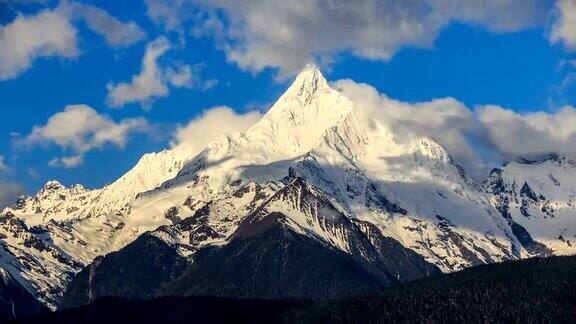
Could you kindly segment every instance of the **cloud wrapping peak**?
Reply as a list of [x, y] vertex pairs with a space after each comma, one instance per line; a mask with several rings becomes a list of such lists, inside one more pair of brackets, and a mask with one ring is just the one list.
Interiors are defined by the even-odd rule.
[[485, 106], [478, 109], [478, 121], [485, 131], [486, 141], [506, 160], [512, 160], [520, 158], [537, 159], [552, 153], [567, 154], [576, 154], [576, 108], [567, 106], [555, 112], [535, 112], [522, 114], [496, 106]]
[[462, 103], [452, 98], [435, 99], [427, 102], [413, 103], [407, 103], [392, 99], [378, 92], [374, 87], [347, 79], [335, 82], [334, 86], [341, 91], [354, 102], [354, 110], [357, 117], [364, 121], [364, 125], [371, 125], [375, 128], [384, 127], [394, 134], [399, 142], [403, 142], [415, 137], [431, 137], [440, 144], [461, 164], [476, 177], [485, 171], [485, 163], [470, 144], [467, 137], [478, 127], [474, 119], [473, 113]]
[[414, 1], [396, 0], [331, 1], [323, 0], [295, 1], [271, 0], [267, 1], [249, 0], [245, 1], [225, 0], [208, 1], [196, 0], [200, 4], [226, 14], [227, 20], [219, 24], [213, 22], [219, 15], [215, 14], [204, 20], [204, 32], [221, 41], [221, 47], [226, 51], [229, 60], [237, 62], [241, 68], [252, 71], [259, 71], [268, 67], [280, 67], [280, 78], [290, 77], [308, 62], [330, 63], [335, 55], [348, 51], [359, 57], [375, 60], [388, 60], [401, 49], [408, 46], [430, 48], [441, 30], [451, 21], [459, 21], [485, 27], [495, 32], [512, 32], [544, 23], [547, 12], [546, 1], [536, 0], [490, 0], [474, 1], [452, 0], [418, 0]]
[[242, 114], [238, 114], [228, 107], [224, 106], [218, 106], [204, 111], [200, 116], [191, 120], [188, 124], [179, 126], [173, 136], [171, 145], [177, 150], [192, 155], [198, 153], [219, 136], [226, 135], [230, 135], [244, 131], [257, 122], [261, 117], [259, 112], [253, 111]]
[[451, 156], [477, 179], [483, 179], [489, 169], [506, 161], [522, 159], [541, 159], [552, 153], [569, 154], [576, 154], [576, 108], [568, 106], [554, 112], [520, 113], [497, 106], [480, 106], [473, 111], [460, 102], [452, 98], [435, 99], [429, 102], [415, 103], [406, 103], [391, 99], [380, 93], [370, 85], [358, 83], [351, 80], [340, 80], [334, 84], [355, 103], [355, 112], [358, 117], [365, 121], [367, 125], [377, 123], [386, 127], [401, 141], [414, 137], [431, 137], [445, 148]]
[[86, 105], [70, 105], [65, 107], [64, 111], [57, 113], [50, 117], [46, 124], [41, 126], [35, 126], [28, 136], [18, 141], [18, 144], [29, 146], [40, 144], [55, 144], [63, 150], [73, 152], [72, 156], [57, 158], [50, 162], [50, 166], [74, 167], [82, 164], [84, 154], [91, 150], [101, 148], [109, 144], [121, 148], [126, 145], [129, 135], [136, 132], [146, 132], [149, 128], [148, 122], [142, 118], [127, 118], [116, 122], [106, 115], [102, 115], [92, 108]]

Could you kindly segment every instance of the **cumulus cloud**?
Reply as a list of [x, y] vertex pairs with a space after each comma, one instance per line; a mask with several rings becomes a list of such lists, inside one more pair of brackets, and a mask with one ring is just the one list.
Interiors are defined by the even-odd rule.
[[115, 108], [120, 108], [129, 103], [138, 102], [142, 104], [144, 108], [149, 108], [154, 99], [167, 96], [170, 92], [169, 87], [197, 87], [203, 89], [208, 89], [216, 84], [216, 80], [201, 80], [198, 76], [200, 70], [194, 69], [189, 65], [176, 64], [168, 65], [163, 65], [159, 64], [159, 60], [167, 51], [171, 49], [171, 43], [164, 37], [159, 37], [147, 45], [143, 59], [141, 72], [133, 76], [130, 82], [123, 82], [116, 84], [110, 82], [107, 86], [108, 90], [107, 101], [108, 105]]
[[392, 99], [380, 93], [370, 85], [357, 83], [351, 80], [340, 80], [335, 83], [335, 87], [339, 89], [355, 103], [355, 114], [368, 125], [378, 126], [372, 121], [378, 121], [379, 125], [383, 125], [393, 132], [399, 141], [404, 141], [414, 137], [420, 137], [424, 136], [432, 138], [444, 147], [458, 162], [475, 175], [481, 175], [487, 165], [471, 146], [468, 138], [470, 134], [476, 133], [478, 126], [471, 111], [462, 103], [453, 98], [435, 99], [429, 102], [407, 103]]
[[89, 5], [72, 2], [65, 2], [61, 7], [62, 11], [67, 13], [70, 18], [75, 19], [80, 19], [84, 20], [87, 26], [95, 32], [103, 36], [110, 46], [121, 47], [128, 46], [138, 42], [146, 37], [146, 32], [134, 22], [122, 22], [102, 9]]
[[26, 194], [26, 190], [22, 185], [18, 183], [8, 182], [0, 182], [0, 210], [11, 205], [21, 196]]
[[75, 155], [77, 156], [59, 157], [53, 158], [53, 159], [49, 161], [48, 165], [52, 167], [71, 168], [77, 167], [83, 163], [83, 155]]
[[576, 50], [576, 0], [557, 0], [555, 11], [555, 19], [551, 29], [550, 40], [554, 43], [562, 43], [568, 50]]
[[205, 91], [215, 87], [218, 83], [218, 79], [203, 79], [200, 77], [202, 69], [206, 66], [203, 64], [197, 64], [192, 66], [190, 65], [176, 64], [172, 66], [167, 66], [164, 71], [167, 82], [175, 87], [186, 87], [199, 89]]
[[73, 25], [68, 21], [57, 11], [44, 10], [33, 16], [25, 16], [21, 15], [17, 16], [15, 20], [8, 24], [0, 27], [0, 72], [0, 80], [12, 79], [29, 68], [34, 60], [39, 57], [50, 56], [57, 56], [65, 58], [75, 58], [80, 54], [77, 45], [77, 31]]
[[109, 116], [100, 114], [92, 108], [86, 105], [70, 105], [65, 107], [64, 111], [54, 114], [45, 125], [35, 126], [30, 134], [24, 138], [17, 140], [19, 144], [30, 146], [41, 144], [54, 144], [64, 150], [72, 153], [73, 155], [54, 159], [50, 162], [50, 166], [73, 167], [81, 165], [85, 153], [91, 150], [101, 148], [108, 144], [121, 148], [125, 146], [130, 134], [137, 132], [146, 132], [149, 128], [148, 122], [142, 118], [128, 118], [115, 122]]
[[62, 2], [59, 6], [53, 9], [45, 9], [33, 15], [25, 15], [19, 14], [12, 22], [0, 27], [0, 76], [0, 80], [4, 80], [14, 78], [28, 69], [37, 58], [53, 56], [68, 59], [72, 59], [78, 57], [80, 53], [78, 46], [79, 38], [76, 23], [84, 20], [90, 28], [104, 36], [108, 44], [115, 46], [126, 46], [138, 41], [145, 37], [145, 33], [133, 22], [123, 23], [99, 8], [73, 2]]
[[391, 99], [380, 93], [370, 85], [358, 83], [351, 80], [341, 80], [334, 83], [335, 87], [339, 89], [354, 102], [356, 115], [370, 125], [376, 126], [375, 121], [391, 130], [400, 141], [415, 137], [426, 136], [432, 138], [444, 147], [450, 155], [477, 179], [482, 179], [490, 168], [504, 161], [523, 159], [540, 159], [552, 154], [576, 154], [576, 107], [566, 106], [554, 112], [535, 112], [521, 113], [497, 106], [479, 106], [473, 110], [453, 98], [443, 98], [421, 103], [407, 103]]
[[550, 1], [544, 0], [482, 0], [476, 1], [454, 0], [433, 0], [431, 3], [435, 11], [446, 18], [484, 27], [493, 32], [513, 32], [543, 24], [546, 20], [550, 8]]
[[540, 158], [552, 153], [569, 154], [576, 152], [576, 111], [574, 107], [567, 106], [555, 112], [534, 112], [522, 114], [497, 106], [485, 106], [478, 109], [478, 121], [485, 131], [486, 139], [506, 160], [520, 158]]
[[147, 102], [156, 97], [163, 97], [168, 95], [169, 91], [163, 79], [162, 73], [159, 69], [157, 63], [158, 58], [166, 52], [170, 47], [169, 43], [165, 38], [160, 37], [147, 45], [145, 54], [143, 59], [141, 72], [133, 77], [130, 83], [107, 84], [108, 91], [107, 102], [111, 107], [122, 107], [124, 104], [132, 102]]
[[[413, 1], [397, 0], [329, 1], [325, 0], [293, 1], [273, 0], [267, 1], [249, 0], [245, 1], [225, 0], [208, 1], [195, 0], [207, 8], [213, 8], [217, 13], [210, 15], [198, 15], [205, 23], [203, 31], [221, 41], [221, 47], [226, 51], [229, 60], [236, 62], [246, 70], [259, 71], [267, 67], [280, 67], [280, 78], [289, 76], [300, 70], [304, 64], [314, 61], [329, 64], [335, 55], [348, 51], [359, 57], [375, 60], [388, 60], [401, 49], [407, 46], [428, 48], [432, 46], [440, 31], [453, 20], [485, 27], [495, 32], [511, 32], [541, 24], [545, 21], [548, 8], [544, 0], [491, 0], [475, 1], [453, 0], [421, 0]], [[220, 11], [226, 18], [217, 23]]]
[[191, 120], [188, 124], [179, 126], [173, 136], [171, 145], [176, 148], [191, 153], [197, 153], [218, 137], [222, 135], [229, 135], [244, 131], [257, 122], [261, 117], [259, 112], [253, 111], [242, 114], [238, 114], [228, 107], [222, 106], [217, 106], [205, 111], [198, 117]]

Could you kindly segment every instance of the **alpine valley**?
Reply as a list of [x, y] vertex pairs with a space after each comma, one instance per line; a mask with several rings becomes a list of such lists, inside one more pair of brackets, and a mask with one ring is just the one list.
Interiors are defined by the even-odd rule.
[[316, 66], [307, 66], [261, 120], [242, 133], [218, 138], [198, 154], [191, 154], [182, 146], [144, 155], [129, 172], [105, 188], [89, 190], [78, 184], [68, 188], [56, 181], [50, 181], [33, 197], [22, 197], [0, 214], [0, 274], [4, 283], [0, 304], [12, 317], [27, 309], [48, 307], [53, 310], [87, 304], [100, 297], [152, 298], [170, 295], [185, 296], [203, 295], [250, 298], [305, 298], [320, 299], [353, 295], [395, 285], [441, 272], [453, 272], [477, 265], [540, 256], [575, 254], [576, 250], [576, 157], [555, 155], [540, 161], [516, 161], [494, 170], [483, 184], [474, 180], [430, 137], [412, 137], [400, 140], [387, 126], [360, 116], [356, 104], [326, 81]]

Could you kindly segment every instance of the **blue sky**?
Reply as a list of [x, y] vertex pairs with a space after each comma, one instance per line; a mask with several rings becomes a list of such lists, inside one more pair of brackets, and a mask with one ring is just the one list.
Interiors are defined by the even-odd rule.
[[[401, 36], [397, 24], [405, 23], [385, 16], [377, 26], [363, 26], [357, 31], [352, 25], [375, 12], [354, 11], [336, 27], [330, 13], [318, 12], [314, 20], [330, 19], [329, 26], [360, 40], [350, 40], [321, 28], [306, 29], [306, 24], [293, 25], [295, 8], [284, 8], [280, 0], [259, 7], [248, 0], [244, 5], [226, 1], [171, 1], [167, 11], [162, 1], [124, 1], [87, 2], [31, 1], [0, 5], [0, 75], [0, 103], [3, 116], [0, 126], [0, 182], [34, 192], [48, 179], [57, 179], [65, 184], [82, 183], [89, 187], [98, 187], [117, 178], [133, 166], [142, 154], [169, 147], [175, 130], [214, 106], [226, 105], [241, 115], [253, 109], [263, 112], [287, 87], [300, 66], [313, 60], [320, 65], [329, 80], [349, 79], [369, 84], [388, 97], [409, 103], [430, 101], [436, 98], [453, 97], [473, 113], [483, 105], [496, 105], [515, 113], [515, 120], [532, 126], [531, 113], [546, 112], [553, 117], [563, 107], [576, 105], [575, 86], [572, 81], [576, 56], [572, 52], [576, 34], [573, 27], [559, 24], [562, 18], [569, 22], [571, 10], [576, 8], [574, 1], [487, 1], [484, 15], [472, 16], [465, 1], [452, 1], [453, 5], [434, 9], [442, 14], [442, 23], [429, 12], [405, 11], [416, 16], [407, 23], [421, 22], [425, 31]], [[51, 117], [64, 111], [68, 105], [87, 105], [106, 120], [97, 125], [137, 125], [117, 137], [98, 143], [78, 130], [83, 142], [44, 133], [33, 134], [33, 127], [46, 129]], [[129, 84], [133, 78], [143, 71], [143, 56], [160, 37], [169, 48], [160, 54], [154, 64], [162, 76], [159, 86], [165, 94], [141, 100], [144, 90], [134, 91], [140, 99], [131, 101], [124, 95], [116, 105], [110, 101], [111, 89], [122, 83]], [[23, 18], [22, 25], [31, 24], [43, 12], [55, 13], [54, 20], [42, 22], [41, 34], [25, 35], [30, 29], [14, 28], [17, 17]], [[271, 12], [284, 16], [266, 30], [252, 23], [260, 15], [264, 17]], [[75, 41], [45, 40], [46, 34], [65, 35], [71, 28], [75, 30]], [[81, 161], [68, 166], [53, 160], [78, 155]], [[372, 31], [390, 36], [366, 39], [357, 35], [373, 35]], [[493, 145], [492, 149], [506, 157], [505, 146]], [[41, 45], [33, 47], [18, 43], [26, 38]], [[23, 65], [13, 56], [25, 55], [30, 63]], [[571, 145], [549, 134], [560, 145]], [[113, 38], [122, 32], [126, 34], [120, 40]], [[57, 20], [68, 22], [63, 28]], [[311, 14], [324, 7], [319, 4]], [[23, 46], [24, 50], [6, 50]]]

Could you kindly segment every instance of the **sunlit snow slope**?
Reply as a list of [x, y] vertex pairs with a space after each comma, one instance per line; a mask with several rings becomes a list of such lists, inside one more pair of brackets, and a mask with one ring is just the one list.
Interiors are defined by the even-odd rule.
[[[48, 306], [55, 307], [70, 276], [97, 256], [120, 249], [148, 230], [168, 242], [182, 255], [189, 256], [205, 245], [223, 245], [268, 215], [279, 214], [286, 215], [281, 221], [295, 231], [360, 258], [386, 258], [385, 254], [369, 255], [370, 245], [377, 248], [384, 238], [390, 238], [421, 255], [444, 271], [454, 271], [473, 265], [523, 257], [538, 254], [540, 250], [526, 247], [524, 240], [520, 241], [509, 217], [505, 217], [493, 191], [486, 190], [467, 175], [433, 139], [418, 137], [400, 140], [383, 124], [358, 117], [361, 109], [339, 91], [330, 86], [315, 66], [307, 66], [296, 78], [294, 82], [262, 119], [243, 133], [219, 138], [195, 156], [177, 148], [143, 156], [135, 167], [117, 181], [101, 189], [87, 190], [78, 185], [68, 188], [51, 181], [34, 197], [24, 197], [4, 211], [0, 231], [3, 243], [0, 266]], [[514, 213], [510, 216], [529, 231], [539, 231], [533, 237], [556, 251], [567, 252], [574, 226], [570, 227], [571, 212], [557, 204], [571, 202], [571, 194], [550, 185], [550, 178], [545, 183], [528, 180], [534, 191], [559, 201], [552, 203], [557, 216], [541, 232], [532, 219], [550, 220], [530, 206], [530, 223]], [[566, 182], [559, 176], [557, 180], [566, 188], [576, 188], [576, 182]], [[358, 237], [366, 238], [361, 249], [357, 245]], [[562, 234], [565, 241], [559, 242], [553, 237]], [[557, 234], [558, 226], [567, 229]]]

